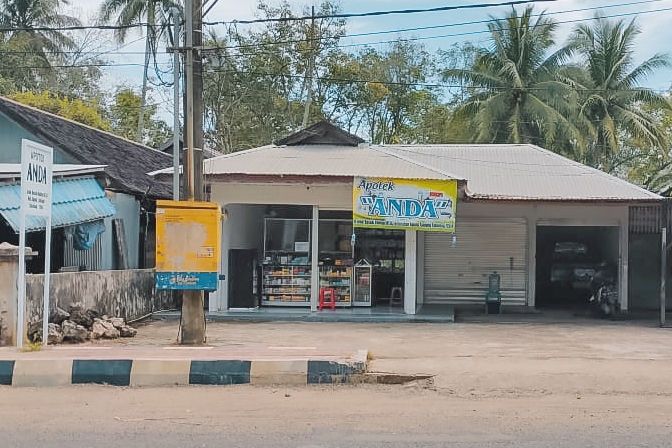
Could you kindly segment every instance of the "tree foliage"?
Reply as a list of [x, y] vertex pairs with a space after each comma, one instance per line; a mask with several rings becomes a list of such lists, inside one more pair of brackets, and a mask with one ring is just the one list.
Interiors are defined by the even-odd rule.
[[[531, 7], [513, 9], [502, 17], [491, 17], [486, 45], [463, 44], [431, 53], [417, 41], [400, 39], [384, 45], [354, 49], [341, 42], [346, 35], [346, 20], [333, 16], [340, 11], [337, 1], [326, 0], [315, 6], [315, 19], [310, 8], [294, 10], [286, 0], [276, 5], [257, 0], [257, 19], [269, 19], [249, 27], [232, 24], [225, 29], [208, 28], [204, 44], [204, 97], [206, 146], [226, 153], [268, 144], [300, 129], [307, 110], [308, 125], [325, 119], [374, 143], [532, 143], [655, 190], [672, 183], [672, 110], [668, 97], [641, 87], [647, 76], [670, 64], [666, 55], [657, 54], [635, 65], [636, 39], [640, 31], [634, 21], [600, 18], [574, 27], [566, 42], [560, 42], [555, 20]], [[172, 133], [166, 124], [157, 118], [157, 106], [142, 107], [148, 76], [139, 95], [125, 86], [110, 94], [100, 88], [102, 59], [96, 55], [101, 33], [40, 31], [43, 26], [56, 28], [79, 21], [60, 12], [65, 0], [0, 0], [0, 26], [22, 29], [0, 33], [0, 94], [36, 92], [20, 99], [36, 106], [86, 123], [150, 145], [164, 142]], [[124, 26], [148, 21], [145, 68], [156, 49], [166, 20], [165, 9], [180, 3], [175, 0], [104, 0], [100, 13], [103, 20]], [[125, 41], [127, 28], [119, 29], [116, 38]]]
[[18, 89], [40, 89], [42, 79], [53, 79], [55, 75], [52, 63], [55, 57], [65, 50], [71, 49], [75, 47], [73, 39], [60, 29], [65, 26], [81, 25], [78, 19], [61, 13], [60, 6], [70, 3], [66, 0], [0, 0], [0, 28], [6, 28], [10, 30], [0, 34], [0, 77], [11, 80]]
[[110, 123], [102, 115], [100, 105], [93, 103], [86, 103], [79, 99], [70, 99], [48, 91], [44, 91], [38, 94], [31, 92], [24, 92], [12, 94], [10, 97], [17, 101], [44, 111], [88, 125], [95, 128], [107, 131], [110, 130]]
[[470, 96], [459, 105], [458, 117], [469, 117], [475, 131], [473, 140], [478, 142], [501, 143], [531, 143], [557, 149], [565, 144], [560, 141], [568, 136], [580, 137], [573, 123], [566, 118], [575, 104], [574, 92], [568, 84], [561, 81], [557, 75], [567, 54], [564, 49], [549, 55], [555, 43], [554, 35], [557, 25], [543, 14], [535, 15], [532, 7], [527, 7], [520, 15], [515, 9], [504, 19], [493, 18], [488, 27], [490, 34], [490, 47], [479, 50], [472, 67], [467, 69], [449, 68], [444, 72], [445, 80], [465, 82]]
[[146, 20], [145, 43], [145, 54], [140, 101], [137, 114], [138, 119], [136, 133], [134, 140], [141, 141], [145, 138], [144, 110], [146, 102], [149, 78], [148, 71], [152, 55], [156, 60], [157, 46], [160, 41], [169, 42], [168, 31], [168, 12], [172, 9], [181, 10], [181, 3], [170, 0], [104, 0], [100, 10], [100, 17], [103, 22], [111, 22], [115, 16], [114, 22], [117, 27], [115, 34], [117, 41], [121, 43], [125, 42], [130, 25], [139, 24]]
[[623, 146], [621, 142], [622, 132], [628, 138], [637, 140], [645, 145], [661, 147], [666, 145], [666, 135], [651, 112], [669, 109], [669, 104], [664, 97], [649, 90], [639, 87], [639, 82], [659, 68], [669, 65], [668, 57], [657, 54], [634, 67], [634, 39], [640, 32], [634, 21], [627, 24], [623, 21], [614, 22], [598, 17], [592, 25], [581, 25], [577, 26], [567, 47], [569, 51], [578, 54], [581, 58], [588, 76], [578, 81], [575, 85], [581, 95], [579, 117], [590, 125], [588, 147], [581, 158], [582, 162], [611, 171], [614, 164], [612, 160]]
[[[337, 51], [336, 46], [340, 37], [344, 34], [344, 22], [340, 19], [316, 19], [314, 24], [300, 21], [285, 21], [267, 22], [261, 28], [243, 32], [233, 28], [225, 35], [210, 34], [205, 46], [220, 47], [218, 52], [204, 55], [204, 91], [205, 119], [208, 143], [221, 152], [230, 152], [266, 144], [283, 137], [299, 128], [301, 124], [309, 74], [309, 58], [315, 59], [314, 87], [315, 94], [310, 116], [310, 123], [324, 118], [323, 110], [326, 99], [322, 82], [320, 78], [325, 61]], [[286, 1], [275, 8], [261, 1], [257, 4], [257, 17], [264, 19], [297, 17], [297, 13], [292, 10]], [[337, 5], [326, 1], [316, 11], [316, 16], [328, 16], [338, 12]], [[302, 15], [310, 15], [310, 11], [304, 10]]]
[[[114, 102], [110, 107], [109, 116], [111, 125], [110, 129], [113, 133], [131, 140], [136, 140], [137, 128], [139, 117], [141, 97], [129, 88], [123, 88], [116, 93]], [[168, 138], [172, 136], [172, 131], [164, 121], [155, 118], [157, 107], [156, 105], [148, 105], [144, 110], [146, 126], [144, 130], [141, 143], [155, 147], [165, 142]]]

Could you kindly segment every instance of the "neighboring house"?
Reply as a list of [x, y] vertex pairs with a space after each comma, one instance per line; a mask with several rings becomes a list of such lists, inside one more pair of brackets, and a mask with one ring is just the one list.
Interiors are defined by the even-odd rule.
[[[91, 270], [154, 267], [154, 205], [156, 199], [169, 199], [172, 193], [170, 184], [157, 183], [146, 173], [171, 166], [172, 158], [168, 155], [148, 147], [67, 119], [0, 97], [0, 133], [3, 137], [0, 143], [0, 164], [20, 164], [21, 139], [28, 139], [54, 148], [54, 165], [76, 165], [90, 175], [90, 165], [97, 166], [94, 175], [115, 211], [114, 215], [103, 218], [105, 230], [96, 241], [92, 248], [85, 251], [75, 249], [67, 236], [68, 226], [55, 228], [52, 240], [55, 244], [63, 244], [62, 251], [51, 251], [55, 254], [62, 253], [63, 260], [52, 260], [52, 266], [65, 266], [66, 261]], [[13, 222], [4, 215], [12, 212], [0, 209], [0, 219], [4, 224], [0, 229], [0, 241], [7, 240], [16, 244], [18, 240]], [[95, 198], [98, 193], [94, 184], [78, 179], [81, 189], [62, 188], [62, 193]], [[73, 222], [86, 222], [85, 210], [69, 209], [70, 213], [85, 213], [81, 221], [74, 215]], [[12, 183], [12, 179], [5, 179], [5, 190]]]
[[[656, 258], [656, 225], [644, 226], [632, 211], [659, 209], [662, 197], [612, 176], [530, 144], [467, 145], [372, 145], [323, 121], [274, 144], [205, 160], [204, 171], [212, 200], [221, 204], [227, 217], [222, 227], [221, 280], [216, 300], [210, 300], [211, 311], [270, 306], [304, 306], [316, 311], [322, 286], [330, 284], [337, 288], [341, 307], [357, 305], [357, 291], [348, 290], [347, 270], [341, 266], [351, 263], [348, 242], [352, 227], [354, 178], [358, 177], [409, 180], [456, 180], [458, 187], [455, 234], [408, 230], [356, 229], [355, 261], [365, 258], [373, 263], [372, 298], [365, 294], [359, 306], [389, 306], [391, 296], [403, 294], [403, 311], [411, 315], [425, 305], [483, 304], [489, 276], [495, 271], [500, 275], [503, 304], [531, 307], [557, 306], [570, 307], [588, 297], [573, 295], [554, 297], [550, 271], [555, 243], [588, 242], [595, 260], [611, 263], [617, 270], [617, 285], [623, 309], [657, 307], [657, 271], [649, 261]], [[170, 176], [171, 168], [153, 174], [159, 177]], [[256, 288], [252, 279], [261, 279]]]

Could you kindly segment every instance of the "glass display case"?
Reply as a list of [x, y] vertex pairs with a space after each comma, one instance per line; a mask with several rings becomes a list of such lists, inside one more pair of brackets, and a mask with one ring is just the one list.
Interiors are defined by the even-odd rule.
[[353, 281], [354, 285], [353, 296], [353, 306], [372, 306], [372, 266], [366, 259], [362, 259], [355, 264], [353, 268]]

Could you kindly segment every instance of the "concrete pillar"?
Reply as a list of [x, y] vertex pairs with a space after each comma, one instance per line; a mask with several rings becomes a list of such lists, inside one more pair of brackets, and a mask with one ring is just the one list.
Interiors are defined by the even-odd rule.
[[405, 230], [405, 260], [404, 265], [405, 271], [404, 294], [404, 313], [413, 315], [416, 314], [417, 303], [416, 302], [417, 275], [418, 245], [417, 239], [418, 232], [415, 230]]
[[[17, 342], [16, 328], [18, 293], [18, 261], [19, 248], [3, 241], [0, 245], [0, 282], [0, 346], [16, 346]], [[38, 254], [27, 247], [25, 252], [27, 259]], [[24, 328], [27, 328], [24, 323]]]

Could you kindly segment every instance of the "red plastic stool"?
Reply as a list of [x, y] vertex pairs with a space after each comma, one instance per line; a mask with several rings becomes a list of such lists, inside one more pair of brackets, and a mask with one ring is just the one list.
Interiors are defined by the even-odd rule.
[[[321, 310], [325, 307], [329, 307], [333, 310], [335, 310], [336, 300], [335, 288], [324, 287], [320, 288], [319, 302], [318, 309]], [[329, 300], [326, 299], [328, 295]]]

